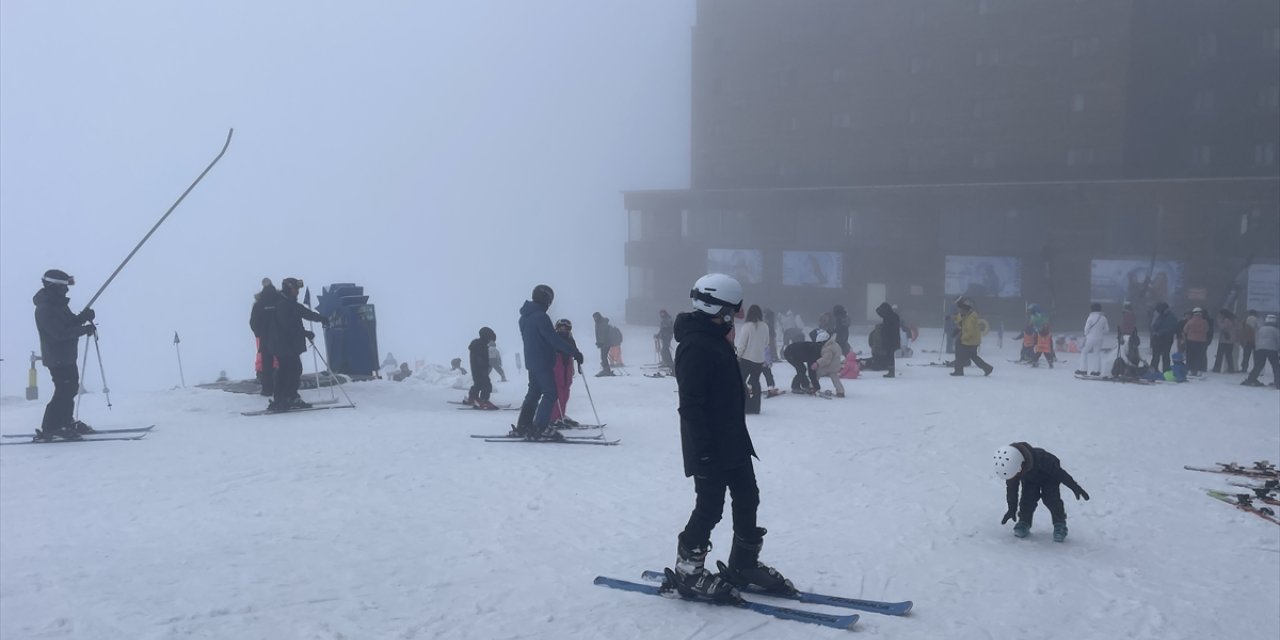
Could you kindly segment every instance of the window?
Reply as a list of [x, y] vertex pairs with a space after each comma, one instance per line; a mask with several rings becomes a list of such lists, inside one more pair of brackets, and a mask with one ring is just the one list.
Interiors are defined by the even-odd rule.
[[1096, 54], [1100, 51], [1100, 38], [1095, 37], [1085, 37], [1073, 39], [1071, 53], [1072, 57], [1077, 58], [1084, 57]]
[[631, 298], [649, 298], [653, 297], [654, 285], [653, 269], [638, 267], [629, 267], [629, 293]]
[[1071, 104], [1071, 110], [1074, 112], [1083, 112], [1085, 109], [1085, 96], [1082, 94], [1075, 94], [1072, 99]]
[[971, 161], [971, 163], [974, 168], [985, 169], [990, 169], [995, 167], [995, 153], [991, 151], [985, 151], [973, 154]]
[[839, 129], [848, 129], [851, 127], [852, 119], [851, 114], [847, 112], [837, 114], [832, 117], [832, 127]]
[[1277, 147], [1275, 142], [1267, 142], [1255, 144], [1255, 165], [1262, 167], [1269, 167], [1276, 165], [1277, 153]]
[[1191, 159], [1191, 165], [1198, 167], [1206, 167], [1210, 165], [1211, 161], [1211, 149], [1209, 145], [1198, 145], [1192, 148]]
[[1194, 96], [1191, 112], [1195, 115], [1209, 115], [1214, 112], [1215, 96], [1213, 90], [1200, 90]]
[[628, 212], [628, 239], [631, 241], [639, 241], [643, 239], [643, 212], [638, 210], [632, 210]]
[[1197, 42], [1197, 53], [1201, 60], [1207, 60], [1216, 57], [1217, 53], [1217, 43], [1216, 34], [1212, 33], [1198, 35]]

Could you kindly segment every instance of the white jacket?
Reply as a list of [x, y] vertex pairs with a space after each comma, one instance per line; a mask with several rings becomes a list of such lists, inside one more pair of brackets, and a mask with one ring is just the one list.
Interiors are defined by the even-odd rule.
[[815, 372], [820, 376], [838, 375], [842, 367], [844, 358], [841, 353], [841, 349], [834, 337], [830, 337], [823, 345], [820, 358], [817, 360]]
[[1087, 341], [1096, 341], [1099, 345], [1104, 340], [1108, 338], [1111, 330], [1107, 319], [1102, 312], [1094, 311], [1089, 314], [1084, 326], [1084, 333]]
[[736, 338], [736, 346], [739, 358], [755, 363], [764, 363], [765, 353], [768, 341], [768, 327], [762, 320], [754, 322], [745, 322], [737, 327]]

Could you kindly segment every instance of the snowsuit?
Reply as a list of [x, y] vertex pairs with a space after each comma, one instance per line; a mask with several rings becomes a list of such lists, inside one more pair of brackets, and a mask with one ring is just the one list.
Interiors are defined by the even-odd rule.
[[674, 335], [678, 343], [674, 364], [678, 387], [681, 439], [685, 476], [694, 478], [695, 506], [678, 541], [686, 548], [704, 548], [709, 544], [711, 531], [722, 518], [726, 488], [732, 496], [732, 516], [734, 534], [750, 543], [760, 543], [762, 533], [756, 528], [759, 494], [751, 458], [756, 455], [745, 422], [745, 393], [734, 349], [726, 339], [729, 327], [715, 322], [712, 316], [698, 312], [678, 314], [674, 324]]
[[325, 323], [327, 319], [320, 314], [305, 307], [295, 299], [282, 294], [278, 299], [269, 329], [268, 342], [273, 353], [279, 364], [276, 376], [274, 395], [274, 404], [278, 407], [284, 407], [300, 398], [298, 392], [302, 371], [301, 354], [307, 351], [307, 339], [315, 337], [312, 333], [305, 330], [302, 323], [304, 319]]
[[[837, 395], [842, 396], [846, 393], [840, 377], [843, 357], [840, 351], [841, 347], [833, 336], [822, 344], [820, 356], [813, 371], [814, 375], [818, 377], [826, 377], [830, 379]], [[815, 385], [815, 391], [819, 386]]]
[[660, 315], [660, 321], [659, 330], [657, 336], [660, 342], [661, 347], [660, 351], [661, 359], [661, 364], [669, 370], [673, 365], [671, 345], [674, 335], [674, 327], [672, 318], [666, 311], [662, 311]]
[[1156, 314], [1153, 318], [1150, 326], [1152, 355], [1151, 360], [1152, 368], [1167, 372], [1171, 365], [1170, 353], [1172, 348], [1175, 336], [1178, 331], [1178, 321], [1166, 303], [1161, 302], [1156, 305]]
[[[572, 356], [557, 351], [553, 371], [558, 399], [551, 409], [550, 420], [552, 424], [565, 417], [569, 397], [574, 375], [574, 362]], [[576, 342], [571, 335], [561, 333], [562, 337], [576, 349]]]
[[[1010, 444], [1023, 454], [1025, 460], [1021, 473], [1006, 482], [1006, 496], [1008, 509], [1012, 511], [1016, 509], [1018, 522], [1031, 523], [1039, 501], [1043, 503], [1050, 512], [1054, 524], [1066, 523], [1065, 509], [1060, 493], [1060, 485], [1065, 485], [1076, 494], [1083, 494], [1084, 490], [1061, 465], [1057, 457], [1043, 449], [1035, 448], [1024, 442]], [[1021, 498], [1019, 498], [1019, 485], [1021, 485]]]
[[874, 310], [882, 319], [879, 338], [879, 349], [887, 353], [883, 359], [890, 377], [896, 375], [896, 369], [895, 354], [901, 346], [901, 318], [888, 302], [883, 302]]
[[744, 322], [736, 332], [736, 348], [740, 359], [739, 364], [743, 378], [743, 382], [749, 390], [746, 399], [746, 414], [760, 414], [762, 394], [760, 378], [763, 371], [767, 345], [767, 327], [762, 321]]
[[1110, 339], [1110, 330], [1109, 323], [1105, 315], [1100, 311], [1092, 311], [1087, 318], [1084, 327], [1085, 340], [1081, 360], [1081, 370], [1091, 373], [1102, 372], [1102, 350], [1104, 342]]
[[1243, 353], [1240, 366], [1240, 370], [1244, 372], [1249, 370], [1249, 361], [1255, 348], [1256, 334], [1259, 324], [1257, 316], [1249, 314], [1241, 324], [1240, 329], [1240, 342]]
[[795, 368], [796, 374], [793, 378], [790, 389], [795, 393], [816, 392], [820, 388], [817, 375], [810, 366], [821, 357], [822, 343], [802, 341], [793, 343], [785, 347], [783, 351], [783, 358]]
[[78, 337], [92, 333], [92, 327], [85, 316], [73, 313], [70, 309], [66, 286], [50, 285], [42, 288], [32, 297], [35, 308], [34, 317], [40, 340], [42, 364], [48, 368], [55, 390], [47, 405], [42, 422], [41, 431], [47, 434], [71, 428], [74, 423], [74, 412], [75, 398], [79, 390], [79, 381], [77, 363]]
[[490, 377], [489, 340], [478, 337], [469, 343], [468, 349], [473, 383], [469, 390], [468, 399], [474, 404], [477, 400], [487, 403], [492, 392], [492, 383]]
[[1053, 339], [1051, 334], [1047, 325], [1039, 330], [1035, 337], [1035, 342], [1034, 351], [1031, 362], [1032, 366], [1038, 366], [1039, 360], [1042, 354], [1051, 368], [1056, 359], [1053, 348]]
[[1280, 330], [1273, 316], [1269, 316], [1266, 322], [1258, 330], [1256, 334], [1256, 349], [1254, 353], [1254, 364], [1248, 376], [1249, 381], [1257, 382], [1265, 364], [1270, 363], [1274, 384], [1280, 383]]
[[954, 375], [963, 375], [963, 369], [971, 362], [980, 368], [988, 375], [993, 368], [978, 355], [978, 347], [980, 346], [982, 337], [978, 314], [970, 308], [968, 311], [963, 310], [955, 316], [955, 322], [960, 328], [960, 334], [959, 343], [956, 348], [956, 357], [954, 361]]
[[1201, 373], [1208, 370], [1208, 361], [1207, 352], [1211, 337], [1208, 321], [1200, 316], [1194, 316], [1184, 324], [1183, 333], [1186, 343], [1188, 369], [1193, 373]]
[[1218, 345], [1212, 370], [1215, 374], [1221, 371], [1225, 359], [1227, 373], [1236, 373], [1234, 348], [1237, 337], [1235, 323], [1231, 318], [1223, 317], [1218, 326]]
[[601, 364], [601, 370], [604, 375], [612, 375], [609, 356], [611, 335], [610, 328], [609, 319], [598, 313], [593, 315], [595, 331], [595, 343], [600, 352]]
[[274, 396], [276, 362], [269, 338], [271, 324], [275, 312], [275, 308], [282, 296], [273, 285], [267, 284], [255, 297], [255, 301], [251, 309], [250, 326], [257, 341], [257, 350], [261, 368], [258, 372], [258, 377], [261, 387], [261, 396]]
[[528, 372], [529, 386], [517, 420], [517, 429], [524, 428], [534, 435], [541, 434], [549, 425], [552, 409], [557, 403], [557, 388], [554, 376], [554, 357], [557, 352], [572, 356], [575, 361], [581, 361], [581, 354], [576, 347], [559, 336], [554, 329], [545, 305], [529, 300], [521, 306], [519, 325], [525, 353], [525, 362]]

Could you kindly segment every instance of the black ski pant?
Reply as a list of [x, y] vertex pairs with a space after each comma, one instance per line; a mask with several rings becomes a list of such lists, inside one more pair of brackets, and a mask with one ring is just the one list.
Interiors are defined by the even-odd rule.
[[1227, 373], [1236, 373], [1234, 347], [1234, 343], [1224, 343], [1219, 341], [1215, 356], [1215, 360], [1212, 371], [1216, 373], [1221, 372], [1225, 360]]
[[473, 369], [472, 373], [473, 377], [473, 384], [469, 391], [468, 399], [474, 403], [477, 399], [485, 402], [489, 401], [492, 390], [492, 383], [488, 372], [480, 373]]
[[600, 346], [601, 364], [602, 371], [606, 373], [606, 374], [611, 373], [611, 369], [609, 361], [609, 346]]
[[1264, 367], [1268, 363], [1270, 363], [1273, 379], [1273, 383], [1280, 383], [1280, 353], [1274, 350], [1264, 349], [1258, 349], [1253, 353], [1254, 363], [1253, 367], [1248, 376], [1248, 380], [1258, 381]]
[[887, 376], [896, 376], [896, 359], [895, 361], [896, 351], [889, 351], [885, 357], [885, 361], [887, 365]]
[[771, 369], [771, 365], [764, 364], [761, 371], [767, 387], [772, 389], [776, 387], [775, 380]]
[[793, 378], [791, 386], [793, 392], [803, 392], [809, 390], [816, 390], [820, 389], [818, 378], [816, 372], [810, 368], [809, 363], [793, 358], [788, 358], [787, 362], [795, 368], [796, 374]]
[[732, 469], [720, 471], [706, 477], [694, 476], [695, 505], [687, 524], [679, 538], [681, 544], [687, 549], [704, 548], [709, 544], [712, 530], [722, 518], [726, 489], [730, 492], [733, 528], [736, 536], [748, 540], [759, 537], [756, 526], [759, 501], [759, 492], [752, 463], [748, 460], [746, 464]]
[[269, 397], [274, 395], [276, 372], [274, 361], [275, 357], [266, 343], [265, 340], [261, 340], [259, 346], [259, 352], [261, 359], [262, 367], [259, 373], [259, 381], [261, 386], [260, 395]]
[[1208, 363], [1207, 350], [1210, 343], [1187, 340], [1186, 345], [1187, 352], [1185, 356], [1187, 366], [1190, 373], [1202, 373], [1208, 371]]
[[1255, 347], [1254, 343], [1246, 343], [1242, 345], [1243, 353], [1239, 371], [1246, 372], [1249, 370], [1249, 362]]
[[79, 379], [76, 364], [48, 368], [54, 387], [54, 393], [47, 404], [43, 419], [41, 428], [43, 432], [57, 431], [71, 426], [74, 421], [74, 413], [75, 399], [79, 389]]
[[978, 345], [965, 345], [960, 343], [956, 345], [956, 350], [954, 362], [954, 370], [956, 373], [963, 374], [963, 369], [971, 363], [978, 367], [984, 371], [989, 371], [992, 367], [978, 355]]
[[1019, 500], [1018, 521], [1031, 523], [1039, 501], [1043, 503], [1050, 512], [1053, 523], [1066, 523], [1065, 507], [1060, 492], [1061, 485], [1057, 482], [1035, 483], [1030, 483], [1023, 481], [1021, 485], [1021, 495]]
[[660, 338], [661, 346], [660, 353], [662, 365], [668, 369], [673, 371], [673, 361], [671, 349], [671, 344], [672, 340], [670, 337]]
[[1171, 370], [1172, 363], [1170, 355], [1174, 339], [1172, 334], [1153, 334], [1151, 337], [1151, 348], [1152, 352], [1151, 363], [1152, 368], [1162, 372]]
[[301, 354], [276, 354], [279, 364], [276, 374], [274, 400], [277, 405], [287, 405], [300, 397], [298, 392], [302, 370]]
[[743, 378], [743, 383], [749, 389], [746, 399], [746, 414], [759, 414], [761, 407], [762, 391], [760, 381], [760, 377], [763, 370], [763, 363], [754, 362], [744, 359], [739, 359], [739, 365]]

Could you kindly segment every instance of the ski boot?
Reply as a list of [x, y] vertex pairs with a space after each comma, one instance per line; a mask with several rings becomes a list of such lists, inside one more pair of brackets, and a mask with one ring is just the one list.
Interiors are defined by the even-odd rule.
[[302, 400], [300, 396], [295, 398], [289, 403], [288, 408], [291, 409], [308, 409], [313, 408], [313, 405]]
[[1087, 375], [1094, 377], [1101, 377], [1102, 373], [1099, 371], [1093, 371], [1095, 372], [1091, 372]]
[[663, 583], [662, 591], [668, 593], [673, 590], [684, 598], [728, 604], [735, 604], [742, 601], [739, 591], [719, 575], [706, 570], [704, 565], [706, 556], [712, 547], [709, 541], [705, 547], [689, 549], [682, 542], [678, 541], [677, 550], [677, 560], [675, 569], [664, 569], [667, 581]]
[[84, 435], [96, 433], [94, 429], [88, 425], [78, 420], [73, 423], [72, 428], [77, 434]]
[[1053, 541], [1059, 543], [1064, 542], [1068, 534], [1068, 529], [1065, 522], [1055, 522], [1053, 525]]
[[1014, 535], [1019, 538], [1026, 538], [1029, 534], [1031, 526], [1031, 522], [1027, 520], [1020, 520], [1015, 524], [1014, 531]]
[[461, 404], [468, 406], [473, 406], [474, 403], [473, 403], [472, 399], [468, 396], [469, 397], [465, 397]]
[[728, 582], [738, 588], [744, 588], [749, 585], [754, 585], [770, 593], [792, 596], [798, 593], [793, 584], [776, 570], [760, 562], [758, 558], [763, 545], [763, 536], [768, 532], [765, 528], [756, 527], [757, 542], [750, 542], [735, 534], [728, 564], [718, 563], [721, 576]]
[[548, 426], [541, 429], [534, 427], [530, 427], [528, 439], [532, 441], [542, 441], [561, 442], [565, 441], [565, 437], [555, 429]]
[[525, 425], [512, 425], [511, 430], [506, 437], [527, 438], [529, 433], [529, 428]]
[[580, 423], [572, 419], [567, 416], [562, 416], [561, 421], [567, 428], [576, 428], [580, 426]]
[[1073, 373], [1078, 376], [1084, 376], [1088, 375], [1088, 371], [1081, 369], [1083, 370], [1075, 370]]

